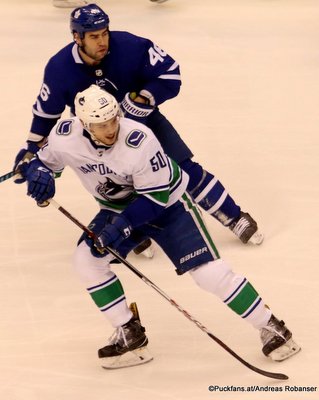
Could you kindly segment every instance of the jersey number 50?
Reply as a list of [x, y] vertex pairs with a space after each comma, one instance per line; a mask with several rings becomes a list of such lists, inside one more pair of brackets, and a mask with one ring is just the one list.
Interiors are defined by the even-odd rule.
[[155, 156], [151, 158], [150, 162], [152, 166], [152, 170], [155, 172], [162, 168], [166, 167], [166, 165], [167, 165], [163, 156], [159, 150], [155, 155]]

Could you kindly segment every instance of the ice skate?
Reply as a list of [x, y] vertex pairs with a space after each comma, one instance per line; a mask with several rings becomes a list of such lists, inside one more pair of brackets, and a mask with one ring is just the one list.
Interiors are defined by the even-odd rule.
[[297, 353], [301, 350], [300, 346], [295, 343], [292, 337], [292, 333], [286, 328], [284, 321], [280, 321], [273, 315], [272, 315], [266, 327], [262, 328], [260, 332], [260, 335], [263, 346], [262, 350], [265, 356], [269, 357], [275, 361], [282, 361], [292, 356]]
[[137, 308], [136, 303], [131, 303], [130, 308], [133, 313], [133, 318], [125, 324], [117, 328], [109, 340], [109, 344], [98, 351], [98, 355], [102, 362], [102, 367], [106, 369], [115, 369], [128, 367], [146, 363], [152, 360], [153, 358], [150, 354], [147, 348], [148, 340], [147, 336], [145, 334], [145, 329], [141, 324]]
[[86, 5], [90, 3], [89, 2], [85, 0], [53, 0], [53, 6], [61, 8], [72, 8], [81, 7]]
[[239, 218], [232, 222], [229, 227], [232, 232], [244, 243], [250, 243], [258, 245], [263, 242], [264, 236], [259, 230], [258, 232], [258, 227], [256, 221], [247, 213], [241, 211]]
[[150, 239], [146, 239], [141, 243], [133, 250], [136, 255], [142, 254], [143, 256], [150, 259], [154, 257], [155, 250]]

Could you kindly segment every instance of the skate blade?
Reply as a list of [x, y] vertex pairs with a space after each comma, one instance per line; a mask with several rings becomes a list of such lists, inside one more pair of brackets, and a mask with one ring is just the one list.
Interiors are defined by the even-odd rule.
[[155, 251], [153, 246], [151, 244], [151, 246], [147, 248], [147, 249], [140, 253], [140, 255], [142, 255], [147, 258], [150, 259], [152, 259], [154, 257]]
[[275, 361], [279, 362], [289, 358], [298, 353], [301, 349], [301, 347], [291, 338], [284, 344], [277, 349], [273, 351], [269, 354], [269, 357], [274, 361]]
[[153, 258], [155, 252], [154, 248], [150, 239], [146, 239], [136, 247], [135, 247], [133, 251], [135, 255], [142, 255], [147, 258]]
[[90, 4], [86, 1], [69, 1], [54, 0], [53, 3], [54, 6], [60, 8], [72, 8], [81, 7], [85, 5]]
[[147, 348], [143, 347], [144, 348], [137, 349], [126, 353], [120, 356], [110, 357], [106, 357], [102, 359], [102, 368], [107, 369], [117, 369], [131, 367], [147, 363], [153, 360], [153, 358]]
[[255, 245], [259, 245], [263, 242], [264, 238], [264, 235], [260, 232], [257, 230], [251, 237], [248, 242]]

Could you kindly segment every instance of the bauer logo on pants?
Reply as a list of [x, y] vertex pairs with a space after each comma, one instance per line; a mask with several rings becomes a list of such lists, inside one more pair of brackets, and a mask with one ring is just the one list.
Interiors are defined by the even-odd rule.
[[197, 250], [189, 254], [188, 254], [180, 259], [180, 264], [182, 264], [187, 261], [206, 252], [208, 252], [208, 248], [207, 247], [203, 247], [203, 248]]

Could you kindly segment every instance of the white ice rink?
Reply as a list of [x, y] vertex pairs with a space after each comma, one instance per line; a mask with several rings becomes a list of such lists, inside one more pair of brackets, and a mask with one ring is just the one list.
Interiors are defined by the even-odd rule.
[[[71, 258], [80, 230], [53, 208], [40, 209], [25, 194], [25, 185], [14, 185], [11, 180], [0, 184], [0, 400], [117, 400], [286, 399], [319, 400], [318, 360], [319, 268], [318, 260], [319, 200], [319, 0], [171, 0], [161, 5], [145, 0], [102, 0], [97, 3], [110, 14], [111, 29], [126, 30], [152, 39], [181, 63], [183, 79], [181, 94], [160, 107], [193, 150], [196, 159], [217, 175], [243, 209], [251, 213], [265, 232], [265, 241], [261, 247], [243, 246], [231, 233], [208, 216], [206, 220], [222, 256], [232, 264], [234, 270], [247, 276], [276, 314], [285, 321], [302, 347], [302, 353], [282, 363], [274, 363], [262, 356], [258, 333], [212, 296], [200, 290], [188, 276], [177, 277], [172, 266], [158, 248], [155, 259], [150, 261], [131, 255], [131, 262], [246, 360], [260, 368], [290, 375], [287, 382], [274, 381], [250, 371], [234, 359], [156, 293], [123, 266], [115, 267], [127, 292], [128, 301], [137, 301], [143, 322], [146, 326], [154, 361], [139, 367], [112, 371], [102, 370], [97, 357], [97, 349], [105, 345], [112, 331], [79, 282], [71, 268]], [[53, 8], [50, 0], [1, 0], [0, 13], [0, 89], [1, 142], [0, 155], [0, 176], [11, 170], [15, 154], [24, 142], [30, 127], [32, 105], [40, 87], [43, 70], [48, 58], [71, 40], [68, 24], [70, 10]], [[97, 206], [70, 171], [66, 171], [57, 184], [56, 200], [87, 224], [97, 211]], [[244, 387], [258, 385], [267, 392], [209, 392], [208, 385]], [[285, 390], [285, 385], [315, 387], [316, 391], [300, 393]], [[281, 391], [271, 392], [271, 387]]]

